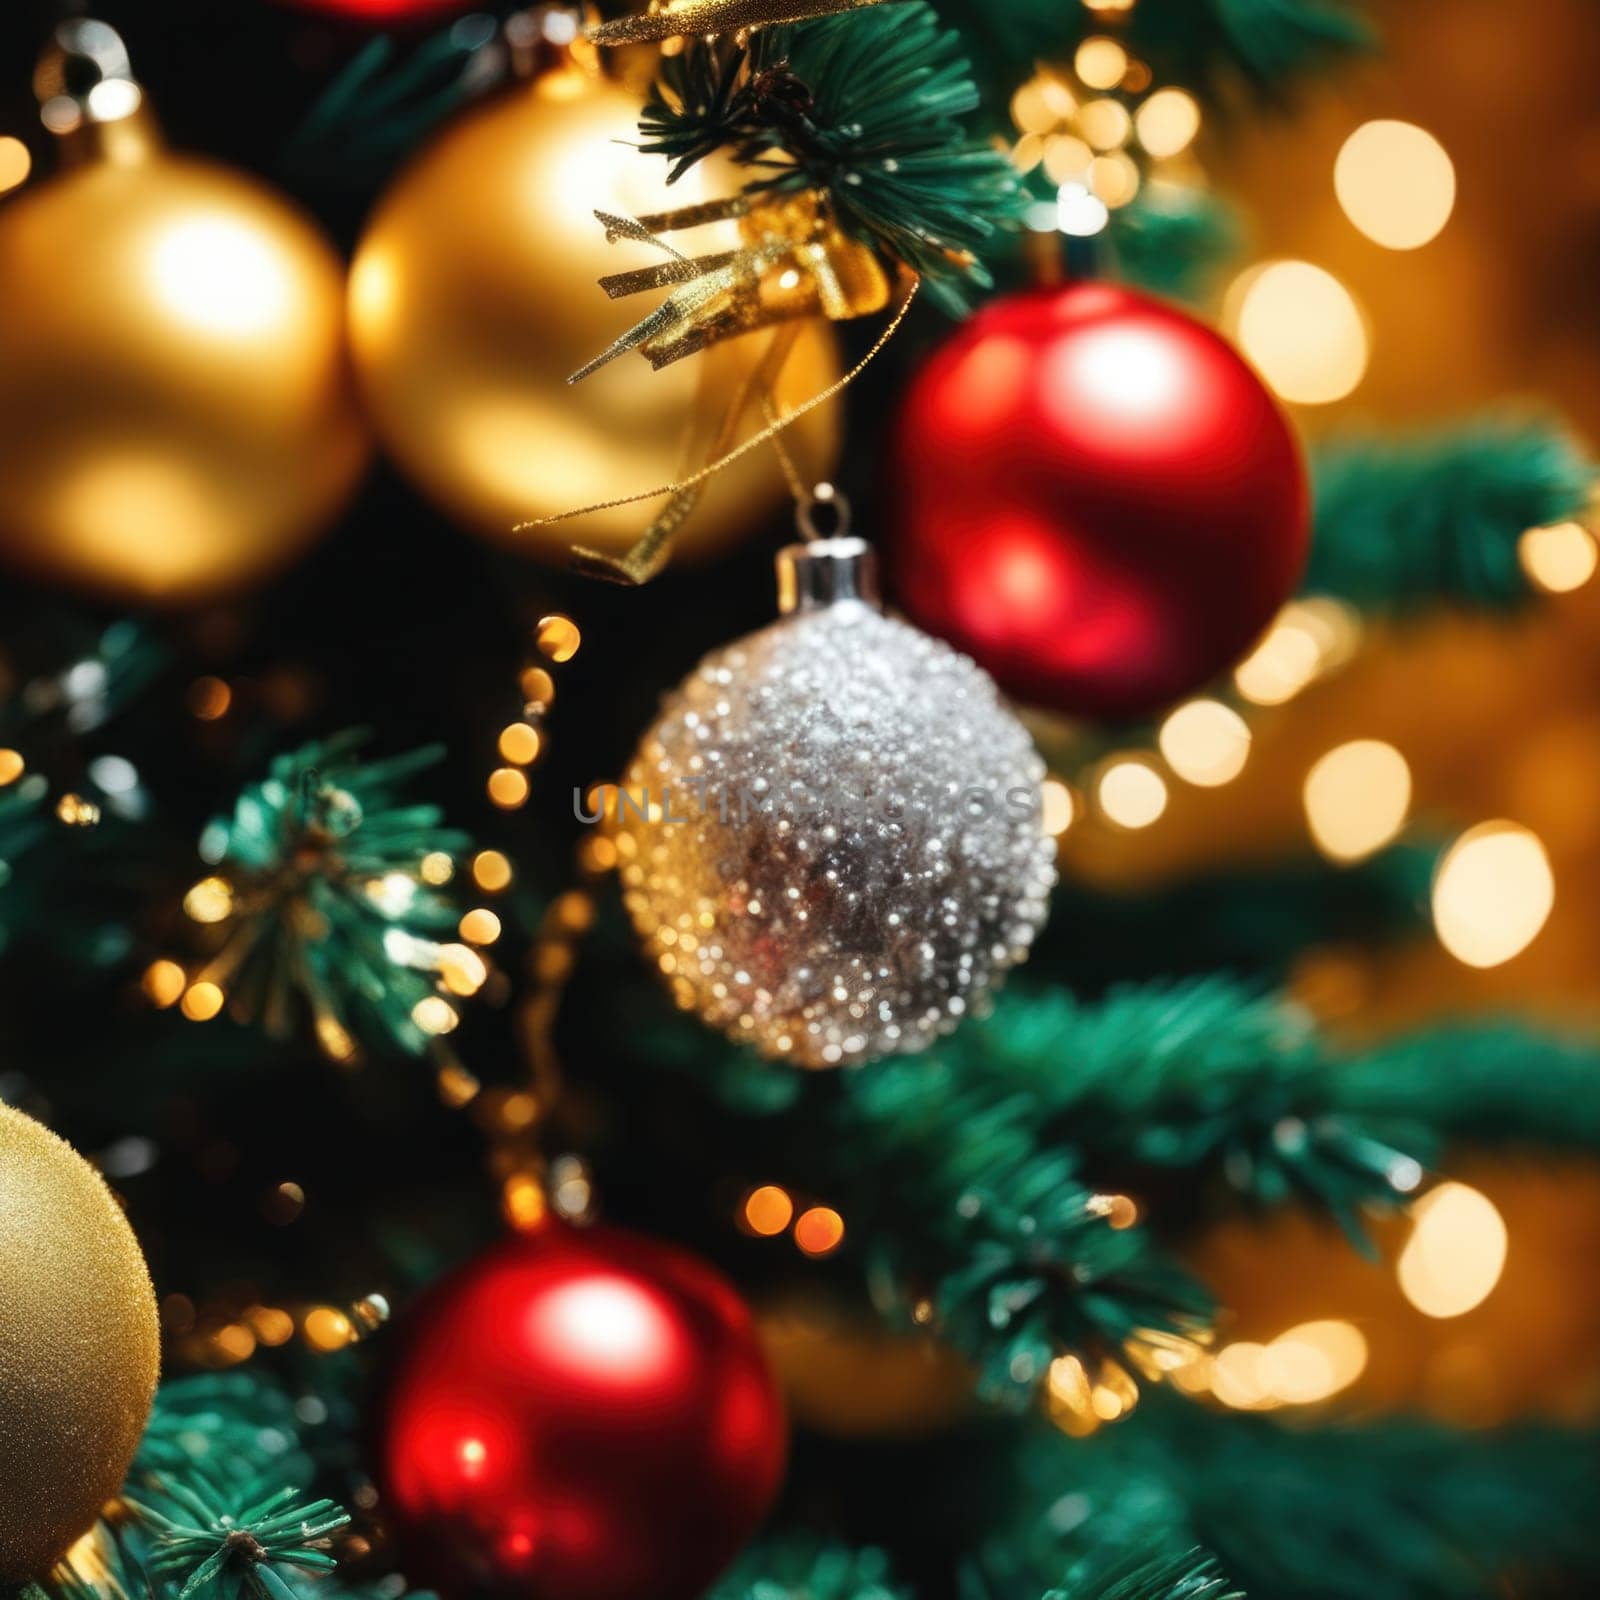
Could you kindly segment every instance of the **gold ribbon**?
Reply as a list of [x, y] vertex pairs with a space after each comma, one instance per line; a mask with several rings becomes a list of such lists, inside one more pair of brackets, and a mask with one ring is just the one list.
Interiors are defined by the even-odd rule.
[[[592, 513], [668, 496], [676, 498], [696, 488], [739, 458], [769, 442], [807, 413], [836, 396], [855, 380], [880, 353], [901, 326], [918, 292], [920, 280], [913, 277], [891, 320], [863, 358], [834, 383], [774, 420], [742, 443], [711, 460], [690, 475], [675, 482], [515, 524], [513, 532], [554, 524]], [[660, 569], [670, 551], [667, 543], [677, 522], [663, 532], [654, 524], [622, 558], [613, 558], [591, 551], [575, 551], [584, 569], [594, 575], [629, 584], [643, 582]], [[734, 421], [741, 415], [754, 386], [753, 382], [743, 387], [744, 403], [739, 405]], [[666, 519], [671, 508], [661, 514]]]
[[[889, 304], [890, 282], [874, 252], [833, 223], [823, 195], [808, 191], [789, 196], [754, 200], [744, 195], [633, 219], [596, 211], [610, 241], [622, 238], [658, 245], [669, 257], [661, 264], [602, 277], [599, 284], [613, 299], [660, 287], [672, 289], [667, 299], [571, 376], [568, 382], [577, 383], [625, 353], [636, 350], [658, 369], [726, 338], [820, 314], [837, 321], [873, 314]], [[746, 243], [739, 247], [700, 256], [685, 256], [661, 237], [665, 234], [737, 218]]]
[[742, 29], [790, 23], [868, 8], [882, 0], [682, 0], [640, 15], [590, 25], [583, 30], [588, 40], [603, 46], [662, 41], [669, 38], [732, 33]]

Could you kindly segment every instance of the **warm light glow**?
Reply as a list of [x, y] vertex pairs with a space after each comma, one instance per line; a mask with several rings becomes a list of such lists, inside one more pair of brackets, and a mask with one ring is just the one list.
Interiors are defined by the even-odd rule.
[[1140, 758], [1118, 758], [1105, 767], [1099, 778], [1096, 795], [1100, 808], [1108, 819], [1122, 828], [1139, 829], [1151, 825], [1164, 813], [1169, 798], [1166, 783], [1152, 765]]
[[1053, 778], [1045, 780], [1041, 787], [1041, 831], [1056, 838], [1064, 833], [1072, 823], [1075, 813], [1075, 805], [1071, 789], [1059, 780]]
[[204, 721], [216, 721], [225, 716], [231, 705], [232, 692], [228, 684], [216, 676], [204, 676], [197, 679], [190, 685], [187, 695], [187, 702], [192, 713], [198, 719]]
[[195, 921], [204, 924], [213, 924], [224, 920], [233, 912], [232, 886], [221, 877], [211, 876], [197, 882], [187, 893], [183, 903], [186, 914]]
[[821, 1206], [809, 1208], [799, 1217], [794, 1226], [795, 1245], [807, 1256], [820, 1257], [833, 1253], [842, 1243], [845, 1231], [842, 1216], [833, 1209]]
[[539, 735], [535, 729], [526, 723], [519, 722], [507, 725], [501, 732], [498, 742], [498, 750], [504, 760], [514, 765], [523, 766], [529, 765], [537, 758], [540, 747]]
[[1110, 150], [1118, 148], [1126, 142], [1131, 132], [1132, 124], [1128, 111], [1119, 101], [1108, 99], [1096, 99], [1085, 104], [1078, 113], [1078, 127], [1083, 138], [1096, 150]]
[[1164, 721], [1157, 736], [1161, 753], [1177, 776], [1200, 787], [1215, 787], [1228, 783], [1243, 770], [1250, 752], [1251, 734], [1246, 722], [1233, 710], [1217, 700], [1197, 699], [1177, 708]]
[[1278, 1403], [1267, 1382], [1266, 1362], [1267, 1350], [1261, 1343], [1241, 1340], [1217, 1352], [1210, 1368], [1210, 1381], [1213, 1394], [1223, 1404], [1234, 1409], [1268, 1409]]
[[25, 760], [19, 752], [9, 748], [0, 748], [0, 788], [9, 785], [23, 774], [26, 765]]
[[1067, 85], [1057, 78], [1045, 73], [1039, 73], [1018, 88], [1011, 99], [1011, 114], [1018, 129], [1025, 134], [1041, 135], [1049, 132], [1070, 118], [1076, 111], [1076, 100]]
[[553, 701], [555, 693], [554, 680], [549, 672], [539, 667], [528, 667], [521, 673], [519, 680], [519, 685], [524, 702], [529, 706], [546, 707]]
[[296, 299], [287, 266], [276, 243], [249, 224], [223, 216], [197, 216], [164, 225], [153, 241], [149, 261], [154, 286], [171, 315], [191, 330], [215, 336], [240, 337], [286, 332]]
[[507, 856], [496, 850], [485, 850], [477, 853], [473, 858], [472, 871], [475, 883], [482, 889], [490, 893], [502, 892], [512, 881], [512, 868]]
[[487, 979], [489, 969], [482, 957], [475, 951], [462, 944], [452, 944], [441, 947], [438, 960], [438, 968], [442, 981], [452, 994], [468, 997], [478, 992]]
[[794, 1207], [791, 1198], [783, 1188], [773, 1185], [765, 1185], [752, 1190], [745, 1200], [743, 1210], [744, 1222], [751, 1232], [761, 1236], [774, 1236], [785, 1232], [794, 1215]]
[[454, 874], [454, 861], [446, 852], [436, 851], [425, 855], [419, 863], [418, 874], [422, 881], [433, 886], [441, 886], [449, 882]]
[[1519, 541], [1518, 552], [1520, 564], [1530, 580], [1547, 592], [1564, 593], [1580, 588], [1593, 576], [1600, 558], [1594, 536], [1583, 526], [1573, 521], [1526, 530]]
[[1310, 630], [1296, 622], [1280, 619], [1235, 670], [1234, 681], [1240, 695], [1258, 705], [1273, 706], [1285, 703], [1307, 686], [1317, 676], [1320, 660], [1317, 642]]
[[1437, 139], [1420, 127], [1402, 121], [1383, 119], [1366, 123], [1352, 133], [1341, 148], [1334, 164], [1334, 186], [1340, 205], [1353, 225], [1376, 243], [1395, 250], [1412, 250], [1430, 241], [1444, 228], [1453, 208], [1456, 191], [1455, 171], [1449, 156]]
[[1200, 128], [1201, 116], [1199, 106], [1192, 96], [1180, 89], [1165, 88], [1155, 92], [1141, 103], [1134, 115], [1135, 132], [1141, 145], [1155, 159], [1166, 159], [1181, 153], [1195, 138]]
[[1122, 80], [1128, 68], [1128, 58], [1123, 46], [1113, 39], [1103, 36], [1096, 36], [1084, 40], [1079, 46], [1074, 58], [1074, 70], [1082, 82], [1090, 88], [1105, 90], [1115, 88]]
[[347, 1316], [334, 1308], [318, 1307], [307, 1313], [303, 1325], [305, 1339], [314, 1349], [324, 1352], [331, 1352], [342, 1348], [351, 1342], [355, 1333]]
[[1332, 274], [1307, 262], [1286, 259], [1256, 269], [1236, 283], [1229, 297], [1234, 306], [1231, 320], [1240, 346], [1271, 387], [1284, 399], [1301, 404], [1327, 404], [1348, 396], [1362, 380], [1368, 362], [1368, 339], [1361, 313], [1349, 292]]
[[192, 1021], [205, 1021], [215, 1017], [221, 1011], [224, 1001], [223, 991], [216, 985], [209, 982], [199, 982], [190, 987], [183, 996], [181, 1008], [183, 1016]]
[[1399, 751], [1383, 741], [1364, 739], [1349, 742], [1326, 753], [1310, 768], [1302, 790], [1308, 826], [1315, 844], [1323, 854], [1342, 863], [1360, 860], [1391, 842], [1403, 827], [1410, 805], [1412, 786], [1409, 766]]
[[26, 180], [31, 169], [31, 156], [27, 146], [15, 137], [4, 136], [0, 138], [0, 194], [18, 186]]
[[1255, 1371], [1272, 1397], [1285, 1404], [1312, 1404], [1326, 1399], [1353, 1383], [1366, 1367], [1368, 1348], [1364, 1336], [1354, 1324], [1341, 1320], [1330, 1319], [1308, 1322], [1287, 1330], [1266, 1347]]
[[560, 614], [552, 614], [541, 619], [537, 626], [536, 642], [541, 652], [549, 659], [557, 663], [569, 661], [576, 654], [581, 642], [581, 635], [577, 626], [570, 618]]
[[1103, 200], [1090, 192], [1086, 184], [1079, 182], [1069, 182], [1062, 185], [1057, 193], [1056, 224], [1059, 231], [1073, 237], [1090, 237], [1102, 231], [1108, 223], [1109, 211]]
[[431, 1036], [443, 1035], [452, 1031], [459, 1025], [459, 1014], [442, 996], [424, 996], [412, 1007], [412, 1020], [421, 1031]]
[[1507, 1257], [1508, 1237], [1503, 1219], [1488, 1197], [1464, 1184], [1447, 1181], [1423, 1196], [1412, 1209], [1413, 1231], [1396, 1264], [1400, 1285], [1408, 1300], [1428, 1317], [1447, 1318], [1464, 1314], [1483, 1302], [1498, 1283]]
[[1497, 966], [1522, 953], [1539, 933], [1554, 906], [1555, 886], [1551, 864], [1542, 842], [1529, 830], [1513, 822], [1497, 820], [1476, 826], [1458, 839], [1441, 862], [1433, 885], [1432, 906], [1436, 932], [1445, 949], [1466, 965], [1481, 968]]
[[1123, 152], [1118, 151], [1096, 157], [1090, 164], [1087, 175], [1090, 188], [1110, 209], [1116, 209], [1131, 202], [1137, 194], [1140, 182], [1138, 169], [1132, 159]]
[[1096, 155], [1086, 142], [1072, 135], [1058, 134], [1050, 137], [1043, 146], [1043, 164], [1046, 177], [1058, 186], [1070, 182], [1085, 184]]
[[162, 959], [149, 964], [141, 979], [142, 990], [155, 1006], [165, 1009], [176, 1003], [182, 996], [188, 979], [183, 968], [174, 961]]
[[529, 780], [524, 772], [514, 767], [502, 767], [492, 772], [486, 784], [487, 793], [493, 804], [502, 809], [511, 810], [519, 808], [527, 801], [530, 791]]
[[496, 914], [486, 908], [476, 908], [465, 913], [460, 920], [458, 931], [462, 939], [480, 946], [493, 944], [500, 936], [502, 929], [501, 921]]

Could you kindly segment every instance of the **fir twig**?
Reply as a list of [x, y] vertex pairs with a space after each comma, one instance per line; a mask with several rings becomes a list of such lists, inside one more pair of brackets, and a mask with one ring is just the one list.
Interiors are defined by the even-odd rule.
[[332, 1534], [350, 1522], [350, 1515], [328, 1500], [304, 1500], [297, 1489], [285, 1486], [256, 1501], [241, 1501], [200, 1480], [161, 1479], [127, 1503], [136, 1516], [153, 1531], [149, 1568], [156, 1579], [178, 1585], [175, 1600], [232, 1596], [242, 1589], [260, 1600], [295, 1600], [295, 1593], [279, 1569], [287, 1567], [325, 1575], [338, 1565], [328, 1552]]
[[942, 28], [924, 0], [906, 2], [757, 32], [747, 45], [726, 39], [697, 40], [666, 62], [640, 122], [644, 150], [669, 157], [673, 179], [717, 149], [727, 148], [738, 163], [760, 173], [745, 186], [752, 192], [824, 191], [845, 229], [923, 276], [931, 293], [953, 310], [964, 304], [963, 283], [987, 287], [992, 281], [977, 255], [997, 228], [1018, 216], [1022, 191], [1004, 154], [967, 138], [962, 119], [977, 107], [978, 97], [957, 34]]
[[265, 780], [244, 790], [231, 815], [212, 822], [201, 839], [201, 856], [222, 874], [197, 884], [187, 902], [197, 920], [207, 925], [216, 950], [196, 977], [215, 982], [230, 994], [235, 1015], [281, 1037], [291, 1029], [296, 1000], [311, 1011], [320, 1045], [337, 1060], [354, 1058], [357, 1030], [385, 1048], [421, 1055], [456, 1021], [454, 996], [473, 992], [487, 973], [482, 959], [450, 938], [461, 911], [447, 885], [470, 842], [465, 833], [444, 827], [438, 807], [404, 803], [400, 793], [407, 780], [441, 758], [437, 747], [375, 762], [357, 758], [365, 734], [354, 730], [276, 758]]
[[886, 1552], [874, 1547], [860, 1547], [802, 1536], [790, 1535], [764, 1539], [746, 1551], [709, 1593], [706, 1600], [909, 1600], [909, 1590], [893, 1581]]
[[1518, 562], [1517, 541], [1525, 530], [1569, 517], [1584, 508], [1596, 480], [1596, 467], [1565, 434], [1551, 427], [1486, 420], [1397, 444], [1379, 440], [1351, 441], [1325, 450], [1317, 463], [1315, 531], [1305, 588], [1342, 597], [1378, 614], [1402, 615], [1443, 603], [1503, 610], [1525, 599], [1531, 591]]

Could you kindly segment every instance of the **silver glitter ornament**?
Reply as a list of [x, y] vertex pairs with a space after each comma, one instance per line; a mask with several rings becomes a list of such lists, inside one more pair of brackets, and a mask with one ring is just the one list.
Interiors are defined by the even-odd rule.
[[1000, 704], [994, 684], [970, 659], [877, 609], [871, 548], [858, 538], [838, 537], [790, 547], [778, 557], [781, 620], [707, 656], [675, 692], [641, 742], [616, 800], [614, 813], [625, 901], [637, 930], [683, 1008], [762, 1053], [822, 1068], [922, 1049], [986, 1003], [1007, 970], [1024, 958], [1046, 915], [1055, 848], [1040, 826], [1042, 764], [1021, 724]]

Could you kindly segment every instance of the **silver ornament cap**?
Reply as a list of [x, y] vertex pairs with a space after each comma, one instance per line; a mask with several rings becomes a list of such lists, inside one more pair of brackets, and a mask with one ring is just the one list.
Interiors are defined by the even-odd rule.
[[638, 748], [616, 799], [615, 826], [626, 909], [681, 1006], [762, 1053], [815, 1068], [920, 1050], [986, 1005], [1008, 969], [1024, 958], [1047, 913], [1055, 844], [1042, 830], [1040, 795], [1045, 770], [1025, 730], [1001, 703], [993, 683], [971, 660], [878, 609], [874, 552], [865, 540], [842, 534], [788, 547], [777, 556], [780, 620], [708, 656], [670, 696]]

